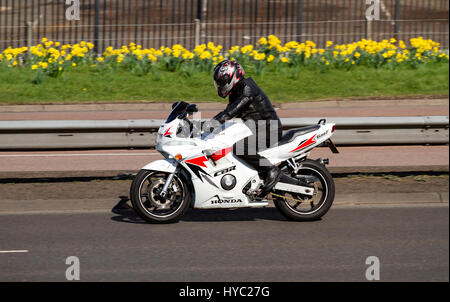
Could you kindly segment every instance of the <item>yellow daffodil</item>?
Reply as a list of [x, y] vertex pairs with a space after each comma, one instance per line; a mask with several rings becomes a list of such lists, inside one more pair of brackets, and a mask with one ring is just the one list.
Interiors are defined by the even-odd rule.
[[253, 49], [253, 45], [247, 45], [241, 48], [241, 52], [244, 54], [251, 52]]
[[266, 56], [264, 53], [257, 53], [254, 55], [254, 59], [260, 61], [260, 60], [264, 60]]
[[203, 60], [208, 59], [212, 57], [212, 55], [209, 51], [205, 51], [200, 55], [200, 59]]
[[268, 43], [267, 39], [264, 37], [262, 37], [258, 40], [258, 44], [263, 45], [267, 45]]

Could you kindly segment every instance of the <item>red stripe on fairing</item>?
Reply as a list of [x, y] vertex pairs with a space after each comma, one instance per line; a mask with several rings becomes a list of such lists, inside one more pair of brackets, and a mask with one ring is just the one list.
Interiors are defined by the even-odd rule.
[[224, 157], [231, 152], [232, 148], [233, 147], [229, 147], [220, 150], [211, 155], [211, 158], [215, 161], [217, 161]]
[[173, 134], [172, 132], [169, 132], [171, 128], [170, 126], [166, 131], [163, 136], [165, 136]]
[[290, 151], [290, 152], [294, 152], [306, 147], [315, 143], [317, 142], [314, 139], [317, 134], [317, 133], [315, 134], [310, 138], [301, 144], [296, 148]]
[[208, 167], [205, 164], [206, 160], [207, 162], [208, 160], [205, 155], [200, 157], [194, 158], [193, 159], [185, 160], [186, 163], [188, 163], [199, 166], [206, 168]]

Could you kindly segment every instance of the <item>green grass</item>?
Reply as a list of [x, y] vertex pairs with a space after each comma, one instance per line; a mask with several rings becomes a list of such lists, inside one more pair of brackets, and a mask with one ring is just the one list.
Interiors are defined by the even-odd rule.
[[[205, 72], [197, 73], [190, 77], [186, 77], [179, 73], [160, 72], [159, 74], [140, 77], [125, 71], [108, 72], [103, 74], [79, 68], [68, 71], [58, 78], [46, 78], [42, 84], [33, 84], [34, 71], [22, 69], [0, 69], [0, 103], [7, 104], [77, 103], [140, 101], [171, 102], [179, 99], [194, 102], [216, 102], [221, 100], [217, 95], [213, 86], [211, 74]], [[268, 71], [253, 78], [273, 102], [288, 102], [323, 99], [382, 97], [428, 95], [449, 95], [449, 65], [442, 63], [421, 65], [416, 69], [404, 67], [391, 70], [386, 68], [377, 69], [364, 67], [356, 67], [349, 71], [336, 69], [324, 71], [307, 69], [289, 70], [282, 72]]]

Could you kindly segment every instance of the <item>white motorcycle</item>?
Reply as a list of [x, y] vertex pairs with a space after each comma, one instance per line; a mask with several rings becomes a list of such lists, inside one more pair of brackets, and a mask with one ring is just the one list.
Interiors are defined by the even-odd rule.
[[321, 145], [328, 145], [334, 154], [338, 152], [330, 139], [335, 129], [335, 125], [322, 119], [315, 125], [290, 130], [285, 133], [279, 142], [273, 146], [258, 153], [272, 164], [280, 166], [282, 177], [267, 196], [260, 196], [264, 182], [260, 177], [258, 171], [237, 157], [232, 151], [232, 146], [237, 142], [251, 135], [251, 131], [244, 123], [237, 121], [225, 122], [217, 133], [205, 131], [199, 135], [194, 135], [192, 120], [188, 119], [197, 109], [195, 105], [182, 102], [177, 102], [172, 105], [172, 111], [165, 123], [159, 129], [156, 140], [156, 148], [165, 158], [150, 163], [142, 168], [133, 181], [130, 191], [130, 197], [134, 209], [140, 217], [151, 223], [168, 223], [178, 221], [189, 207], [196, 209], [208, 209], [254, 207], [263, 207], [268, 205], [270, 198], [281, 213], [289, 219], [299, 221], [315, 220], [323, 216], [332, 205], [335, 193], [334, 181], [325, 166], [327, 159], [311, 160], [307, 158], [311, 149]]

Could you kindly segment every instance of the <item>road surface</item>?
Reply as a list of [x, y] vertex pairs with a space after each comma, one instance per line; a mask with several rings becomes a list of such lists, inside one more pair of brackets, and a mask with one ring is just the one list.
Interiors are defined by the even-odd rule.
[[380, 281], [449, 281], [449, 213], [447, 205], [333, 207], [321, 221], [302, 223], [286, 221], [275, 208], [205, 211], [189, 211], [182, 221], [176, 224], [162, 225], [145, 224], [130, 211], [118, 213], [104, 212], [38, 213], [28, 214], [0, 215], [0, 281], [66, 281], [67, 257], [76, 255], [80, 262], [80, 281], [306, 281], [366, 281], [366, 259], [370, 256], [377, 256], [380, 264]]
[[[97, 150], [85, 151], [81, 150], [69, 151], [44, 151], [0, 152], [0, 174], [6, 172], [76, 171], [134, 171], [139, 170], [149, 162], [164, 158], [157, 151], [148, 149], [139, 150]], [[379, 168], [382, 172], [401, 171], [428, 171], [436, 168], [440, 171], [448, 171], [449, 159], [449, 146], [372, 146], [370, 147], [339, 147], [340, 154], [334, 154], [327, 148], [317, 148], [312, 150], [310, 158], [315, 159], [321, 157], [330, 159], [329, 169], [333, 172], [339, 170], [347, 172], [376, 172]]]

